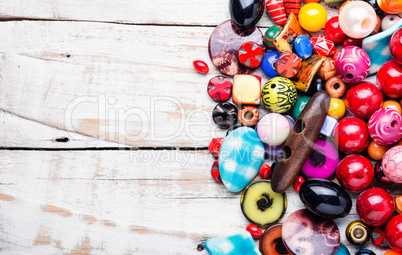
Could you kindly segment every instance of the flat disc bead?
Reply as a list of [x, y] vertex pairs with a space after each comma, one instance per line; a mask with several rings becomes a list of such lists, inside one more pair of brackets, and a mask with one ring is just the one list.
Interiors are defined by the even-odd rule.
[[256, 107], [252, 106], [243, 106], [241, 110], [239, 112], [238, 117], [241, 124], [245, 126], [254, 126], [257, 122], [259, 117], [259, 113]]
[[299, 56], [297, 54], [293, 53], [283, 53], [278, 59], [276, 63], [276, 69], [279, 75], [280, 75], [286, 78], [291, 78], [295, 76], [300, 69], [301, 65], [301, 60]]
[[226, 77], [222, 76], [215, 76], [209, 81], [207, 89], [209, 96], [214, 100], [218, 102], [226, 101], [230, 96], [232, 91], [232, 84], [230, 80]]
[[344, 6], [340, 11], [339, 18], [339, 23], [342, 30], [347, 36], [354, 38], [363, 38], [371, 34], [375, 27], [377, 22], [376, 13], [371, 5], [363, 1], [352, 1]]
[[248, 41], [243, 44], [242, 44], [238, 51], [238, 54], [239, 62], [243, 65], [249, 68], [254, 68], [258, 67], [261, 63], [263, 58], [264, 53], [263, 50], [257, 43]]

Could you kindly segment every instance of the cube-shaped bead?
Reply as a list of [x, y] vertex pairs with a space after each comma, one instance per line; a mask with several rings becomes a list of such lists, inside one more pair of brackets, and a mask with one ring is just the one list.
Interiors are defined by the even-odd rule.
[[253, 75], [237, 75], [234, 76], [232, 92], [232, 97], [234, 104], [238, 104], [259, 105], [261, 100], [261, 77]]
[[335, 118], [328, 116], [326, 116], [326, 118], [320, 132], [323, 135], [327, 137], [331, 137], [334, 129], [338, 122], [337, 121]]

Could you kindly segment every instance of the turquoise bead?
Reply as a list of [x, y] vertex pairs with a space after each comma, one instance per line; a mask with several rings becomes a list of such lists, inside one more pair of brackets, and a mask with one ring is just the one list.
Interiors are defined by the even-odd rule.
[[238, 192], [244, 189], [254, 179], [263, 163], [265, 152], [264, 147], [256, 131], [249, 127], [239, 127], [228, 134], [222, 143], [219, 154], [219, 166], [221, 178], [223, 183], [228, 190], [232, 192]]
[[393, 59], [389, 49], [389, 44], [391, 37], [395, 31], [402, 27], [402, 19], [400, 19], [395, 25], [388, 29], [380, 33], [368, 37], [363, 40], [362, 45], [363, 50], [367, 53], [369, 57], [371, 62], [371, 66], [368, 75], [371, 75], [377, 73], [381, 66], [385, 63]]
[[350, 253], [347, 247], [342, 243], [340, 243], [340, 245], [336, 253], [334, 254], [337, 255], [350, 255]]
[[310, 99], [312, 97], [304, 96], [297, 99], [294, 107], [292, 111], [292, 116], [293, 114], [294, 119], [297, 119], [306, 105]]
[[227, 237], [208, 239], [205, 244], [205, 247], [211, 255], [243, 255], [247, 254], [248, 255], [261, 255], [261, 254], [255, 244], [254, 240], [249, 232], [243, 232], [243, 233]]

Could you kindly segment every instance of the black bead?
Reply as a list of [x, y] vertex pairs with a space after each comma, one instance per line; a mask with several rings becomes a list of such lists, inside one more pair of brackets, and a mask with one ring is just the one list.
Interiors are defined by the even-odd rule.
[[229, 0], [229, 9], [232, 21], [237, 25], [243, 27], [247, 27], [247, 28], [255, 26], [258, 22], [262, 16], [264, 11], [264, 0]]
[[319, 76], [315, 76], [312, 81], [310, 86], [307, 92], [305, 93], [309, 96], [312, 96], [317, 92], [324, 90], [325, 86], [325, 81], [322, 80]]
[[319, 216], [326, 218], [335, 218], [344, 217], [349, 214], [352, 206], [352, 202], [351, 198], [347, 192], [340, 186], [328, 180], [313, 179], [307, 181], [303, 183], [300, 189], [299, 194], [300, 198], [308, 210], [309, 210]]
[[380, 18], [384, 16], [385, 14], [385, 13], [378, 5], [377, 0], [362, 0], [370, 4], [373, 8], [378, 16], [380, 16]]
[[229, 128], [237, 123], [238, 115], [238, 111], [235, 105], [232, 104], [228, 102], [225, 102], [217, 104], [213, 110], [212, 116], [214, 121], [220, 128], [225, 129]]

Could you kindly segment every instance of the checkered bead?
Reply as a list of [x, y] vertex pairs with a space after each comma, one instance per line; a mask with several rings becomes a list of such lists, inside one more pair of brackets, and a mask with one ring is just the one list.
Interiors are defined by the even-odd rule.
[[259, 138], [257, 133], [254, 129], [247, 127], [240, 127], [230, 133], [225, 138], [221, 146], [219, 157], [219, 165], [220, 173], [223, 183], [228, 190], [234, 192], [238, 192], [244, 189], [256, 176], [263, 162], [265, 150], [263, 144]]

